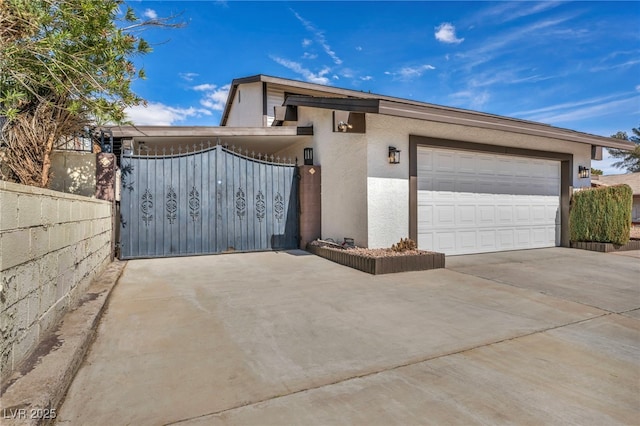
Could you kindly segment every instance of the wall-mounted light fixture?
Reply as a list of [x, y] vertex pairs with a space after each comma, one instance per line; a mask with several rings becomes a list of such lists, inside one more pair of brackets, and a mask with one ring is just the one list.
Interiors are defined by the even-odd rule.
[[313, 148], [304, 148], [304, 165], [313, 165]]
[[590, 168], [583, 166], [579, 166], [578, 169], [578, 174], [579, 178], [589, 178], [590, 176]]
[[389, 146], [388, 155], [388, 160], [390, 164], [399, 164], [400, 162], [400, 153], [401, 151], [392, 146]]

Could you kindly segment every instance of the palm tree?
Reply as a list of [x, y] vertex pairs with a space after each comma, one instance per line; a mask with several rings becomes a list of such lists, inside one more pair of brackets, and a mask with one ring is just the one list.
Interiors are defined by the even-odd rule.
[[634, 149], [629, 151], [620, 149], [609, 148], [607, 149], [611, 157], [621, 160], [612, 164], [613, 167], [625, 169], [629, 172], [640, 172], [640, 127], [631, 129], [633, 134], [630, 138], [625, 131], [619, 131], [610, 137], [634, 142], [636, 145]]

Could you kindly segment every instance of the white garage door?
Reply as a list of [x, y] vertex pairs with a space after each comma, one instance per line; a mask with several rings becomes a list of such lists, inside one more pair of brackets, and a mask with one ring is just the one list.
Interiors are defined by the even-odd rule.
[[421, 249], [438, 251], [451, 255], [558, 246], [560, 215], [560, 162], [503, 155], [432, 148], [417, 147], [418, 203], [418, 245]]

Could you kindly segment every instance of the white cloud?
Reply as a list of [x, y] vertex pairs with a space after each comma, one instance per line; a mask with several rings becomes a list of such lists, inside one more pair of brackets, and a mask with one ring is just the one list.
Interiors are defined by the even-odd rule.
[[316, 59], [318, 55], [316, 54], [312, 54], [308, 52], [305, 52], [302, 57], [303, 59], [307, 59], [311, 60]]
[[383, 72], [387, 75], [391, 75], [399, 79], [404, 80], [412, 80], [421, 77], [425, 71], [435, 70], [435, 67], [429, 64], [426, 64], [418, 66], [410, 67], [411, 66], [401, 68], [400, 70], [393, 72], [387, 71]]
[[592, 98], [571, 102], [562, 103], [532, 110], [515, 112], [513, 115], [523, 117], [529, 117], [546, 113], [553, 113], [562, 111], [582, 109], [584, 107], [591, 105], [606, 104], [616, 99], [629, 96], [633, 96], [633, 92], [624, 92], [626, 93], [621, 93]]
[[194, 80], [194, 78], [198, 76], [200, 74], [189, 72], [185, 73], [179, 73], [179, 77], [186, 81], [190, 82]]
[[608, 116], [624, 113], [631, 111], [637, 111], [640, 104], [640, 97], [634, 96], [629, 98], [616, 100], [590, 105], [587, 102], [577, 103], [579, 107], [575, 108], [570, 104], [559, 105], [540, 109], [541, 113], [529, 115], [524, 114], [527, 119], [551, 124], [560, 123], [568, 123], [592, 118]]
[[489, 100], [491, 96], [488, 91], [484, 90], [482, 91], [466, 90], [451, 94], [450, 97], [456, 105], [460, 107], [465, 108], [476, 110], [482, 110], [484, 106]]
[[317, 42], [321, 45], [325, 52], [333, 61], [337, 65], [342, 64], [342, 61], [333, 50], [332, 50], [325, 37], [324, 32], [316, 28], [313, 24], [302, 17], [296, 12], [292, 10], [295, 16], [303, 25], [307, 31], [312, 32]]
[[356, 46], [355, 50], [360, 51], [361, 51], [364, 49], [360, 46]]
[[311, 45], [312, 44], [312, 40], [308, 39], [303, 39], [302, 43], [302, 47], [306, 47], [305, 48]]
[[202, 84], [193, 87], [193, 90], [200, 91], [210, 91], [216, 89], [217, 86], [213, 84]]
[[327, 66], [317, 73], [315, 73], [304, 67], [299, 63], [283, 58], [272, 56], [270, 56], [272, 60], [281, 65], [303, 76], [306, 81], [319, 84], [328, 85], [330, 80], [326, 76], [330, 70]]
[[553, 20], [548, 20], [538, 21], [523, 27], [518, 27], [508, 32], [499, 34], [484, 41], [480, 47], [462, 54], [460, 53], [456, 54], [457, 58], [462, 59], [465, 63], [465, 68], [470, 71], [477, 66], [494, 60], [496, 57], [505, 55], [514, 50], [522, 50], [525, 43], [529, 44], [530, 40], [534, 39], [537, 37], [542, 37], [539, 30], [545, 30], [572, 19], [570, 15]]
[[158, 18], [157, 12], [155, 10], [148, 8], [144, 11], [143, 16], [144, 16], [149, 19], [154, 20]]
[[360, 78], [362, 81], [369, 81], [373, 80], [373, 77], [368, 75]]
[[482, 10], [470, 19], [471, 22], [485, 22], [504, 23], [543, 12], [559, 6], [564, 2], [548, 1], [531, 3], [527, 2], [500, 2], [494, 7]]
[[206, 92], [204, 97], [200, 101], [201, 105], [209, 109], [216, 111], [223, 111], [227, 100], [230, 88], [230, 84], [219, 87], [212, 84], [203, 84], [194, 87], [194, 90]]
[[132, 121], [135, 125], [158, 125], [169, 126], [185, 120], [190, 117], [200, 117], [204, 115], [211, 115], [211, 112], [205, 109], [198, 109], [193, 107], [187, 108], [180, 108], [172, 107], [159, 103], [155, 103], [151, 102], [146, 106], [141, 105], [130, 107], [125, 110], [128, 120]]
[[627, 68], [636, 65], [640, 63], [640, 60], [630, 60], [625, 62], [617, 64], [606, 65], [594, 67], [591, 68], [590, 71], [595, 72], [613, 70], [611, 69], [622, 68]]
[[436, 28], [435, 37], [438, 41], [445, 43], [452, 44], [458, 44], [465, 40], [462, 38], [457, 38], [455, 31], [455, 27], [450, 23], [443, 23]]

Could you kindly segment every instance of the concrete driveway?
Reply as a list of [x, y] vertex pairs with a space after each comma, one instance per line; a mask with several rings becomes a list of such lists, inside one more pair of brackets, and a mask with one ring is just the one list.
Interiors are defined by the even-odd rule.
[[637, 424], [640, 414], [640, 268], [638, 258], [560, 248], [447, 258], [447, 269], [376, 276], [350, 269], [300, 251], [257, 253], [130, 261], [112, 294], [95, 341], [58, 414], [58, 424], [177, 424], [302, 425], [363, 424]]

